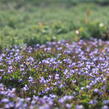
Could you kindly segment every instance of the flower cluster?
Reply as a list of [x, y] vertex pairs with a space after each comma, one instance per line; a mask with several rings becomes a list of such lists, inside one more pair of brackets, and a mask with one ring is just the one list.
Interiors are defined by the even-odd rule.
[[21, 47], [15, 46], [11, 48], [3, 50], [0, 55], [0, 108], [31, 109], [47, 109], [56, 108], [69, 109], [73, 108], [77, 109], [94, 108], [98, 108], [107, 109], [109, 104], [109, 47], [109, 42], [93, 39], [89, 41], [81, 40], [77, 42], [64, 41], [52, 42], [48, 42], [47, 44], [41, 45], [37, 44], [32, 47]]

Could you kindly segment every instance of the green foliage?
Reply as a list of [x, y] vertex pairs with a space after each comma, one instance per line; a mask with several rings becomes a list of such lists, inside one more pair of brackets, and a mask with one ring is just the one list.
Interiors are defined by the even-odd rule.
[[[108, 7], [104, 7], [93, 4], [83, 4], [75, 6], [70, 5], [69, 9], [66, 3], [68, 1], [64, 0], [57, 1], [55, 2], [53, 1], [49, 4], [50, 0], [46, 1], [48, 4], [41, 6], [37, 6], [38, 3], [42, 2], [37, 0], [28, 1], [30, 0], [25, 1], [21, 0], [17, 1], [18, 0], [14, 0], [10, 2], [6, 0], [3, 1], [0, 1], [0, 9], [3, 11], [0, 11], [0, 48], [9, 47], [15, 45], [21, 45], [26, 43], [28, 46], [33, 45], [38, 43], [43, 44], [49, 41], [54, 41], [66, 39], [64, 40], [77, 40], [81, 38], [88, 38], [92, 37], [97, 38], [101, 38], [107, 40], [109, 39], [109, 34], [108, 30], [109, 18], [108, 20], [109, 14], [107, 13], [109, 9]], [[71, 2], [81, 2], [79, 1], [69, 0], [69, 4]], [[61, 9], [60, 6], [64, 6]], [[15, 6], [18, 5], [20, 6]]]

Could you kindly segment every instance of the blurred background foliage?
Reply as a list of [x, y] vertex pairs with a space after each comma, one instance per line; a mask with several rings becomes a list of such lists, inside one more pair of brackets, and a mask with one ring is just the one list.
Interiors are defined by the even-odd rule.
[[39, 6], [43, 5], [44, 6], [45, 5], [46, 6], [50, 4], [57, 4], [72, 5], [76, 5], [82, 3], [94, 3], [102, 5], [108, 5], [109, 4], [109, 0], [1, 0], [1, 3], [6, 4], [12, 4], [16, 5], [16, 8], [21, 7], [24, 5], [31, 4], [36, 6], [37, 4], [38, 6], [41, 5]]
[[47, 42], [48, 41], [65, 40], [69, 40], [76, 41], [80, 39], [89, 39], [92, 37], [96, 38], [100, 38], [104, 40], [108, 40], [109, 38], [109, 12], [108, 14], [109, 6], [109, 0], [0, 0], [0, 48], [11, 47], [9, 46], [17, 45], [21, 45], [25, 44], [29, 45], [33, 45], [38, 43], [42, 44]]

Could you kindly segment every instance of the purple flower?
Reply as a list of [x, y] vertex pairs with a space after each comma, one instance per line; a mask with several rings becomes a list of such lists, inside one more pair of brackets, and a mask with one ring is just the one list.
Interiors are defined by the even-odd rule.
[[83, 105], [76, 105], [75, 109], [84, 109]]
[[106, 105], [105, 105], [101, 108], [104, 109], [109, 109], [109, 107]]

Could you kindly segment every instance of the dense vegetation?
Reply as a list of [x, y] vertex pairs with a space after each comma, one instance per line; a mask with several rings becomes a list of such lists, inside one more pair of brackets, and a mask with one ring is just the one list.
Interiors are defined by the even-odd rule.
[[70, 40], [77, 40], [83, 38], [98, 37], [96, 38], [108, 39], [109, 35], [108, 25], [109, 23], [109, 18], [108, 20], [109, 15], [108, 13], [109, 7], [103, 7], [99, 5], [91, 4], [79, 4], [75, 6], [76, 5], [66, 5], [62, 2], [58, 3], [54, 3], [38, 6], [40, 5], [34, 5], [34, 4], [39, 1], [29, 2], [30, 1], [23, 2], [23, 0], [15, 1], [17, 2], [13, 1], [10, 2], [6, 0], [4, 1], [0, 1], [0, 29], [0, 46], [1, 48], [8, 47], [14, 45], [22, 45], [26, 43], [28, 44], [26, 45], [32, 45], [38, 43], [45, 43], [48, 41], [52, 41], [65, 39]]
[[0, 0], [0, 109], [65, 109], [109, 109], [109, 40], [109, 12], [108, 14], [109, 6], [109, 0], [41, 0]]
[[56, 109], [75, 109], [73, 108], [80, 109], [99, 109], [103, 107], [102, 109], [108, 109], [109, 101], [109, 73], [108, 75], [109, 70], [108, 65], [109, 67], [109, 41], [105, 42], [100, 40], [96, 40], [86, 41], [81, 40], [77, 42], [60, 41], [58, 42], [50, 42], [46, 44], [42, 45], [37, 44], [32, 47], [23, 47], [21, 48], [16, 46], [10, 49], [6, 49], [1, 53], [0, 58], [0, 82], [3, 84], [0, 84], [0, 107], [18, 109]]

